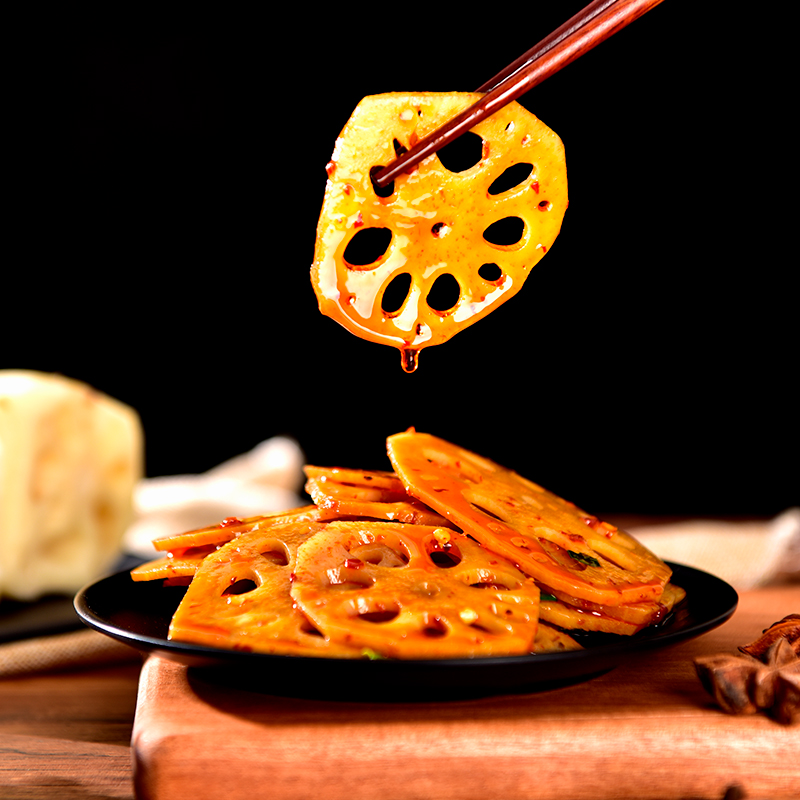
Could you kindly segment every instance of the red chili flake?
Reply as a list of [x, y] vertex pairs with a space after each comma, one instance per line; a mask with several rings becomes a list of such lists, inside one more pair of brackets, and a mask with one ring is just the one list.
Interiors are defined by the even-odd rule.
[[349, 184], [345, 184], [343, 188], [344, 194], [348, 195], [352, 194], [353, 190], [352, 186]]
[[530, 188], [537, 194], [539, 193], [540, 186], [538, 181], [534, 181], [530, 184]]
[[243, 520], [237, 517], [228, 517], [223, 519], [219, 526], [222, 528], [234, 526], [243, 524]]
[[353, 226], [356, 227], [360, 227], [364, 225], [361, 211], [359, 211]]
[[329, 178], [334, 172], [337, 164], [333, 161], [329, 161], [326, 165], [325, 170]]
[[295, 581], [297, 576], [296, 575], [294, 572], [291, 572], [289, 576], [289, 580], [290, 582], [294, 582]]
[[357, 558], [347, 558], [344, 563], [345, 567], [351, 569], [359, 569], [364, 566], [364, 562]]

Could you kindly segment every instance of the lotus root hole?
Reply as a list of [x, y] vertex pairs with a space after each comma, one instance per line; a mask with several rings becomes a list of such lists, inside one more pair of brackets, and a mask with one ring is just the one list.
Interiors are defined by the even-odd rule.
[[511, 190], [522, 184], [533, 172], [533, 165], [529, 163], [520, 162], [512, 165], [507, 168], [493, 181], [488, 190], [488, 195], [497, 195]]
[[258, 587], [254, 580], [247, 578], [242, 579], [233, 579], [231, 583], [223, 592], [223, 596], [245, 594], [252, 591]]
[[386, 252], [391, 242], [392, 234], [390, 229], [382, 227], [368, 227], [359, 229], [351, 239], [345, 249], [343, 256], [348, 265], [355, 267], [371, 265], [379, 261]]
[[421, 632], [427, 637], [432, 638], [439, 638], [444, 637], [447, 633], [447, 628], [441, 620], [437, 618], [427, 620]]
[[463, 134], [437, 151], [436, 155], [444, 167], [449, 171], [455, 173], [463, 172], [478, 164], [483, 156], [484, 145], [483, 138], [471, 131]]
[[395, 602], [385, 602], [362, 597], [354, 600], [350, 605], [349, 613], [351, 613], [359, 619], [367, 622], [376, 623], [383, 623], [388, 622], [396, 618], [399, 614], [400, 608]]
[[372, 587], [374, 583], [374, 578], [357, 569], [342, 567], [340, 568], [327, 570], [326, 576], [329, 586], [335, 589], [344, 591], [353, 590], [361, 590]]
[[523, 238], [525, 230], [525, 224], [522, 218], [515, 216], [509, 216], [496, 221], [490, 225], [484, 230], [483, 237], [489, 243], [498, 246], [509, 247], [519, 243]]
[[493, 263], [486, 263], [479, 267], [478, 272], [479, 276], [484, 280], [491, 283], [496, 283], [500, 282], [503, 276], [502, 270], [498, 264], [491, 262]]
[[462, 556], [457, 547], [451, 545], [441, 549], [433, 549], [428, 554], [431, 561], [438, 567], [444, 569], [448, 569], [457, 566], [462, 560]]
[[454, 308], [458, 302], [461, 294], [461, 288], [456, 278], [451, 273], [443, 273], [437, 277], [426, 298], [426, 302], [431, 309], [440, 313], [444, 313]]
[[384, 291], [381, 302], [381, 308], [384, 313], [389, 315], [397, 313], [403, 306], [409, 293], [411, 286], [411, 275], [408, 273], [400, 273], [392, 278]]
[[398, 616], [399, 612], [397, 609], [387, 609], [385, 610], [369, 611], [358, 615], [359, 619], [376, 624], [390, 622]]
[[273, 565], [280, 567], [284, 567], [289, 565], [289, 552], [285, 545], [279, 542], [276, 542], [260, 553], [261, 557]]
[[407, 565], [409, 561], [408, 554], [383, 544], [370, 544], [354, 548], [350, 553], [355, 557], [365, 562], [373, 565], [392, 568], [401, 567]]

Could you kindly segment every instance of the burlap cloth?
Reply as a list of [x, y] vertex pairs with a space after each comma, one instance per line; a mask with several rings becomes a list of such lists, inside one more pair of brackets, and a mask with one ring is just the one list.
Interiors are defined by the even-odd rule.
[[[295, 443], [283, 437], [266, 441], [250, 452], [231, 460], [202, 475], [161, 477], [142, 481], [136, 496], [137, 519], [124, 538], [125, 551], [145, 558], [156, 557], [150, 541], [155, 537], [208, 525], [228, 516], [251, 516], [291, 508], [301, 504], [303, 455]], [[793, 508], [770, 520], [761, 522], [734, 522], [701, 520], [628, 528], [629, 532], [665, 560], [696, 567], [720, 577], [740, 592], [780, 582], [800, 580], [800, 508]], [[136, 650], [89, 629], [50, 636], [45, 636], [0, 645], [0, 679], [49, 670], [81, 669], [140, 660]], [[781, 613], [800, 613], [800, 609], [781, 609]]]

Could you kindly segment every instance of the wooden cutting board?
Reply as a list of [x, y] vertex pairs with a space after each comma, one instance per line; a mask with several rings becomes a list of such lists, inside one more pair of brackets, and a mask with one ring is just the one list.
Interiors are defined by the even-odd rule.
[[743, 593], [736, 614], [723, 626], [693, 641], [648, 654], [640, 654], [608, 673], [577, 685], [522, 695], [444, 702], [374, 704], [294, 699], [219, 686], [191, 669], [151, 656], [143, 666], [132, 744], [137, 797], [143, 800], [268, 798], [365, 800], [534, 798], [560, 800], [611, 798], [702, 798], [745, 797], [749, 800], [796, 798], [800, 792], [800, 725], [783, 726], [763, 715], [736, 717], [719, 712], [698, 682], [692, 661], [697, 655], [729, 652], [758, 637], [766, 626], [790, 613], [800, 613], [800, 586]]

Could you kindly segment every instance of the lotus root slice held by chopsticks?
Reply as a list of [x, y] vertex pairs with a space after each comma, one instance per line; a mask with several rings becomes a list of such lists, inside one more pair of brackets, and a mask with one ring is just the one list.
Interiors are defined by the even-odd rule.
[[[454, 143], [426, 159], [382, 190], [372, 179], [382, 167], [478, 99], [477, 93], [391, 93], [363, 98], [341, 132], [328, 168], [328, 180], [318, 227], [311, 277], [321, 311], [361, 338], [401, 349], [404, 370], [414, 371], [420, 349], [442, 343], [491, 312], [519, 291], [531, 270], [555, 243], [567, 206], [567, 179], [563, 145], [557, 135], [518, 103], [512, 102], [478, 124]], [[452, 151], [458, 144], [461, 154]]]
[[567, 597], [611, 607], [660, 600], [672, 572], [668, 566], [628, 534], [580, 510], [576, 506], [509, 470], [437, 437], [411, 430], [387, 438], [387, 449], [394, 469], [410, 493], [436, 510], [491, 551], [502, 555], [535, 579], [543, 591], [561, 593]]

